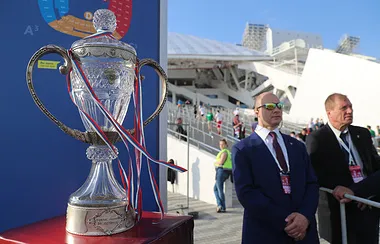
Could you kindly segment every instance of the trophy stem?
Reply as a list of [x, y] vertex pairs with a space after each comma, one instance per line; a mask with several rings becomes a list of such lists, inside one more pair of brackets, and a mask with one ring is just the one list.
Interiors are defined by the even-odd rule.
[[85, 182], [79, 189], [70, 196], [68, 204], [67, 215], [67, 223], [66, 227], [67, 231], [74, 234], [95, 236], [98, 235], [109, 235], [122, 232], [134, 226], [134, 212], [128, 211], [128, 203], [125, 191], [116, 180], [112, 168], [112, 161], [116, 156], [113, 151], [106, 146], [102, 145], [92, 145], [87, 150], [87, 157], [92, 161], [92, 165], [90, 173]]

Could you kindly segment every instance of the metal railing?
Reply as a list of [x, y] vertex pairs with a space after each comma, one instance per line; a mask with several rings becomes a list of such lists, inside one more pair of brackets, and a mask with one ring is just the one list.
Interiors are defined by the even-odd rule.
[[[345, 203], [340, 203], [340, 210], [341, 226], [342, 242], [343, 244], [347, 244], [347, 231], [346, 214]], [[348, 194], [344, 194], [344, 197], [348, 199], [362, 203], [373, 207], [380, 208], [380, 203], [363, 198], [358, 197]], [[333, 190], [323, 187], [321, 187], [320, 190], [331, 194], [333, 193]]]
[[[195, 126], [199, 129], [206, 131], [205, 128], [207, 128], [207, 123], [204, 118], [194, 118], [193, 107], [188, 105], [179, 108], [172, 103], [168, 103], [169, 112], [168, 119], [171, 122], [175, 121], [176, 118], [181, 117], [184, 123], [189, 123], [191, 127]], [[218, 109], [223, 116], [223, 122], [221, 126], [221, 135], [226, 136], [233, 135], [232, 121], [234, 116], [233, 113], [233, 109], [219, 108], [210, 108], [214, 115]], [[279, 129], [284, 133], [288, 134], [293, 131], [298, 133], [304, 128], [308, 126], [305, 124], [299, 124], [288, 121], [283, 121]], [[244, 122], [247, 137], [253, 132], [251, 126], [254, 122], [254, 116], [242, 113], [240, 113], [240, 120]], [[216, 128], [216, 123], [212, 121], [212, 128]]]
[[[184, 135], [175, 131], [171, 130], [168, 128], [167, 127], [168, 132], [169, 132], [178, 137], [180, 141], [182, 137], [187, 139], [187, 153], [186, 168], [189, 169], [190, 165], [190, 160], [189, 162], [190, 157], [189, 152], [190, 154], [190, 144], [189, 135]], [[186, 171], [187, 190], [186, 199], [186, 207], [180, 206], [182, 207], [178, 208], [168, 209], [169, 210], [184, 209], [189, 209], [189, 189], [190, 185], [189, 178], [189, 171]], [[183, 124], [181, 125], [187, 128], [190, 126], [187, 124]], [[171, 123], [168, 123], [168, 126], [176, 125], [175, 124]]]
[[220, 150], [215, 147], [209, 145], [193, 138], [190, 136], [194, 130], [198, 130], [196, 128], [190, 127], [186, 127], [188, 128], [187, 135], [184, 135], [177, 132], [173, 130], [168, 128], [168, 130], [167, 128], [168, 134], [177, 135], [186, 138], [187, 141], [191, 144], [198, 147], [199, 148], [201, 148], [214, 154], [217, 154]]
[[[213, 122], [211, 124], [211, 131], [208, 127], [208, 123], [200, 118], [196, 119], [191, 116], [189, 116], [182, 111], [169, 111], [168, 118], [168, 125], [175, 125], [173, 122], [179, 117], [181, 117], [183, 122], [189, 125], [187, 133], [190, 137], [191, 143], [209, 152], [214, 154], [219, 152], [219, 149], [215, 152], [213, 148], [219, 148], [219, 142], [222, 138], [226, 139], [229, 146], [231, 146], [240, 140], [233, 137], [233, 130], [226, 125], [222, 124], [221, 128], [222, 132], [220, 135], [216, 132], [217, 123]], [[168, 126], [169, 129], [174, 130], [174, 127]]]
[[[212, 153], [216, 155], [220, 150], [207, 144], [201, 142], [190, 137], [190, 130], [196, 129], [190, 127], [189, 124], [180, 124], [183, 126], [187, 129], [187, 135], [179, 133], [174, 130], [167, 128], [168, 134], [172, 135], [178, 138], [178, 140], [182, 140], [184, 137], [186, 140], [187, 145], [186, 168], [189, 169], [190, 167], [190, 144], [199, 146], [197, 147], [201, 148]], [[189, 209], [190, 207], [189, 199], [190, 199], [189, 193], [190, 189], [189, 175], [189, 171], [187, 171], [186, 174], [186, 179], [187, 183], [186, 187], [186, 206], [181, 205], [180, 207], [173, 208], [167, 209], [171, 211], [181, 209], [179, 210]], [[168, 123], [168, 127], [173, 126], [177, 126], [177, 124], [173, 123]]]

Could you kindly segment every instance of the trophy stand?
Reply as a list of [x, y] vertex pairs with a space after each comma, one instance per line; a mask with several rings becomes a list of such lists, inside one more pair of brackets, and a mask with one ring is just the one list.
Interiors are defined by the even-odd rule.
[[112, 168], [112, 160], [116, 158], [113, 151], [104, 145], [93, 145], [88, 148], [86, 152], [88, 159], [92, 160], [92, 165], [90, 173], [85, 182], [79, 189], [70, 196], [67, 211], [67, 221], [66, 230], [71, 233], [81, 235], [109, 235], [119, 233], [127, 230], [134, 226], [135, 214], [132, 209], [128, 209], [128, 203], [125, 191], [116, 180]]

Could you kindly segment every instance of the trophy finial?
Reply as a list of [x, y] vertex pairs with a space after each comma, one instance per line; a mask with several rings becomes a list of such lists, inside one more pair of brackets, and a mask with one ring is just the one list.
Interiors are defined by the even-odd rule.
[[94, 27], [97, 32], [105, 31], [114, 32], [116, 28], [116, 17], [114, 13], [110, 10], [106, 9], [98, 9], [94, 14], [93, 23]]

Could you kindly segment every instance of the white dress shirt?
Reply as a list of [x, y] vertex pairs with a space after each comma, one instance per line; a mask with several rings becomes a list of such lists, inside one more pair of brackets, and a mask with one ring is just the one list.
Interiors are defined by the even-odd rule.
[[[275, 150], [273, 146], [273, 138], [268, 134], [273, 131], [267, 129], [259, 125], [258, 124], [255, 130], [255, 131], [261, 139], [262, 139], [274, 158], [278, 165], [279, 167], [279, 163], [277, 161], [276, 154]], [[278, 128], [277, 128], [272, 132], [275, 132], [277, 137], [277, 140], [279, 144], [284, 155], [289, 172], [290, 170], [289, 161], [287, 152], [285, 144], [281, 134]]]
[[[346, 140], [347, 138], [347, 142], [351, 145], [352, 156], [357, 164], [361, 167], [363, 178], [365, 178], [365, 176], [363, 170], [363, 163], [357, 150], [351, 139], [351, 136], [347, 128], [342, 132], [334, 127], [329, 123], [328, 123], [330, 128], [331, 128], [334, 133], [336, 137], [340, 147], [344, 150], [345, 150], [341, 145], [339, 141], [340, 141], [341, 138], [340, 137], [341, 133], [347, 133]], [[346, 163], [349, 164], [349, 162]]]

